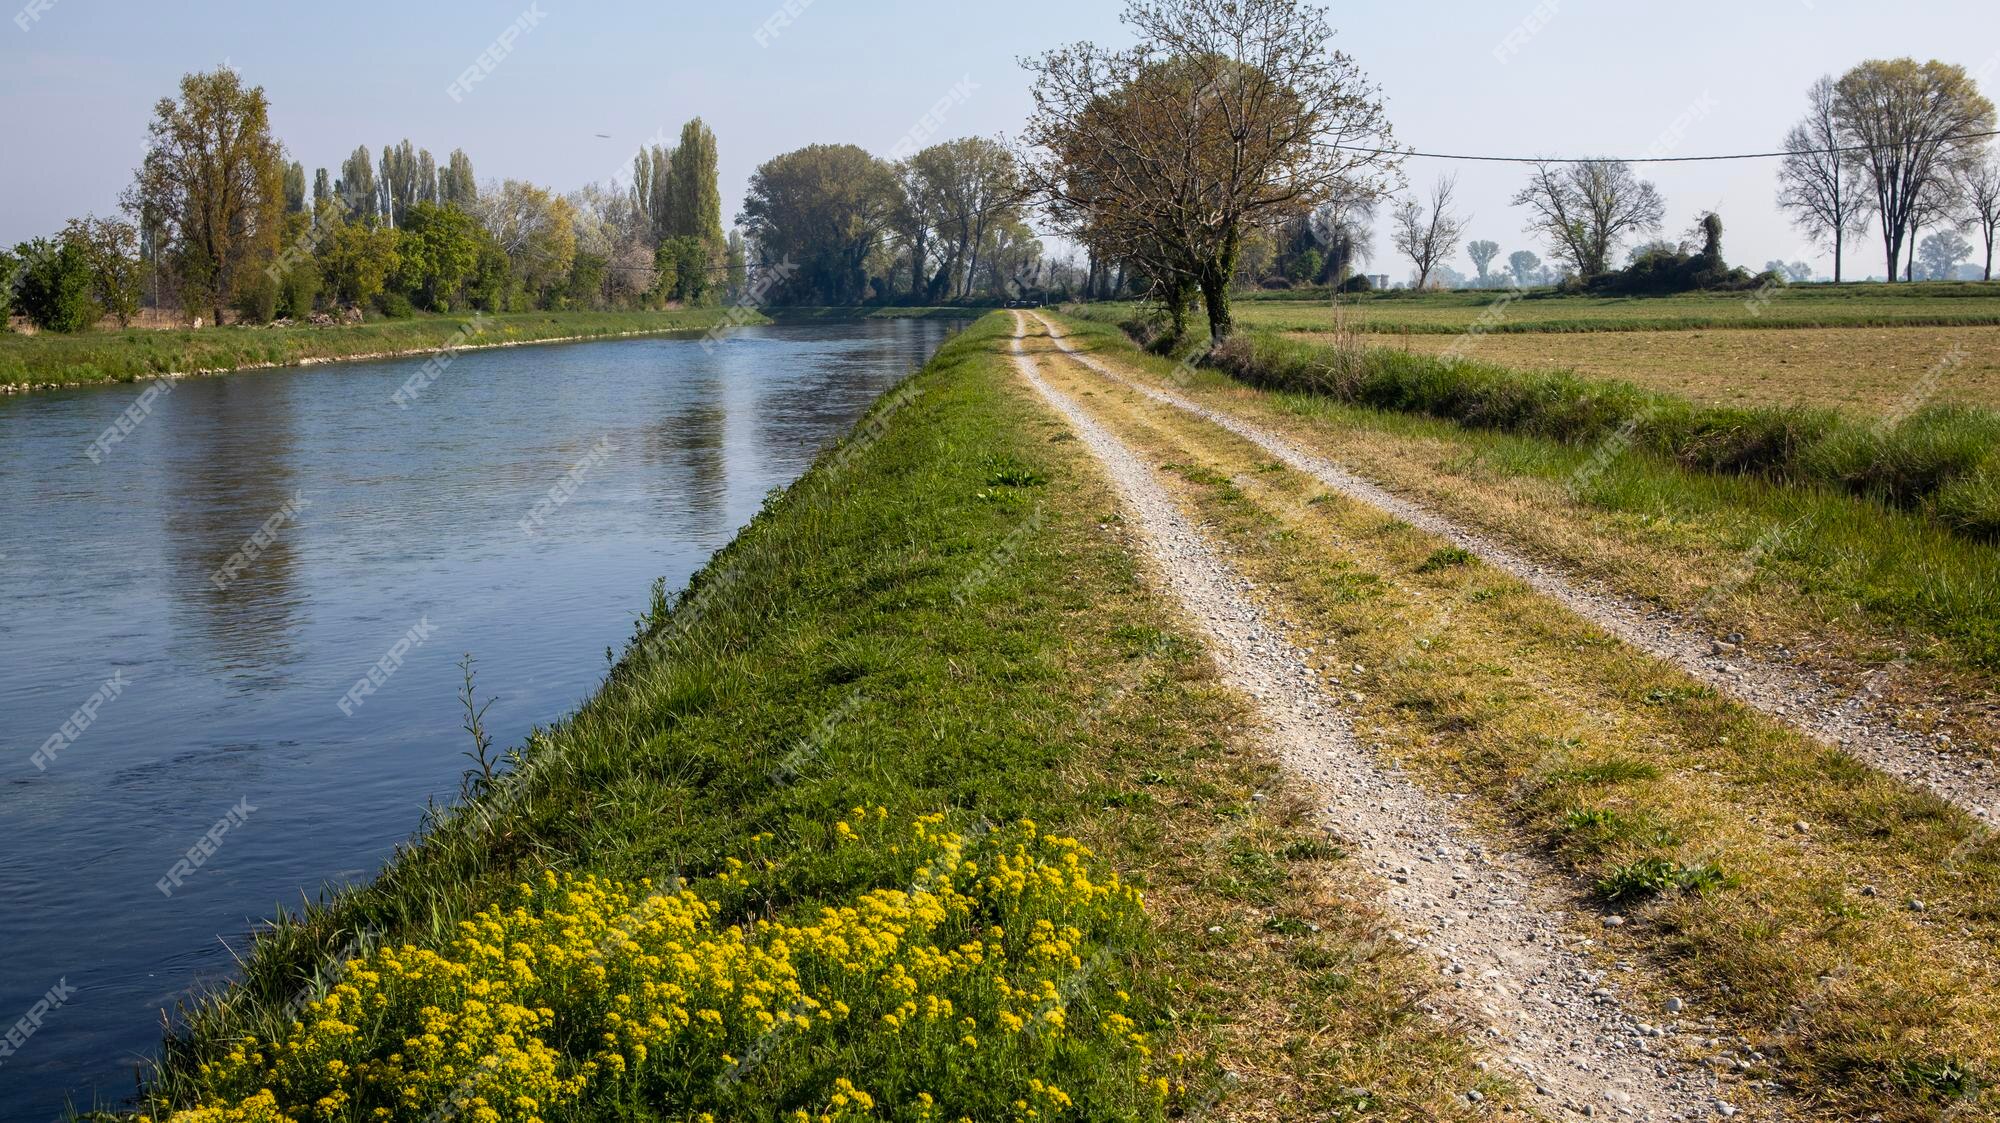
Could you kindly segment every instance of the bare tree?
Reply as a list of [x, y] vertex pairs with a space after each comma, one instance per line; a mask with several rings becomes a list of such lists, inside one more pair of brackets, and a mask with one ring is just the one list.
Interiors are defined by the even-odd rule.
[[1938, 185], [1949, 180], [1977, 157], [1979, 146], [1973, 136], [1994, 129], [1995, 111], [1962, 66], [1905, 59], [1864, 61], [1836, 82], [1834, 111], [1842, 136], [1874, 192], [1869, 206], [1881, 223], [1889, 279], [1894, 282], [1902, 253], [1940, 197]]
[[1458, 249], [1466, 219], [1451, 212], [1456, 178], [1448, 175], [1439, 178], [1433, 187], [1428, 206], [1414, 198], [1407, 199], [1397, 208], [1393, 223], [1393, 240], [1397, 250], [1412, 260], [1417, 270], [1416, 289], [1426, 288], [1431, 271]]
[[1836, 283], [1841, 280], [1844, 236], [1866, 230], [1867, 211], [1856, 187], [1861, 171], [1855, 160], [1842, 151], [1843, 135], [1836, 111], [1836, 86], [1830, 75], [1817, 80], [1808, 90], [1808, 115], [1788, 132], [1783, 143], [1786, 154], [1779, 168], [1778, 206], [1790, 214], [1793, 222], [1810, 237], [1829, 243], [1833, 257], [1833, 276]]
[[1096, 252], [1134, 261], [1175, 299], [1197, 286], [1207, 307], [1211, 338], [1225, 339], [1234, 327], [1228, 295], [1246, 224], [1308, 213], [1342, 184], [1368, 183], [1378, 192], [1395, 163], [1390, 131], [1378, 92], [1346, 55], [1324, 47], [1332, 32], [1321, 9], [1302, 0], [1128, 0], [1122, 19], [1137, 33], [1139, 45], [1120, 53], [1081, 43], [1034, 58], [1036, 111], [1025, 132], [1032, 182], [1058, 222]]
[[1530, 207], [1532, 214], [1528, 230], [1545, 235], [1554, 254], [1583, 278], [1603, 273], [1621, 238], [1627, 233], [1657, 231], [1664, 216], [1664, 204], [1654, 184], [1638, 179], [1627, 162], [1607, 160], [1592, 160], [1569, 163], [1544, 162], [1536, 164], [1529, 183], [1512, 199], [1513, 205]]
[[1964, 226], [1980, 232], [1985, 250], [1983, 280], [1993, 280], [1993, 259], [1996, 234], [2000, 232], [2000, 150], [1989, 150], [1981, 160], [1967, 167], [1962, 175], [1961, 192], [1965, 207]]

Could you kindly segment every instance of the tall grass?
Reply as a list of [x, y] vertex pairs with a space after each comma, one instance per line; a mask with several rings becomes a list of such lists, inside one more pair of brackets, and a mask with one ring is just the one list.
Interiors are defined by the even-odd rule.
[[1619, 439], [1666, 456], [1686, 468], [1722, 474], [1756, 475], [1779, 481], [1828, 484], [1933, 518], [1956, 532], [1979, 541], [2000, 540], [2000, 415], [1970, 407], [1932, 404], [1886, 424], [1865, 424], [1824, 409], [1714, 406], [1612, 380], [1590, 380], [1560, 372], [1526, 372], [1474, 361], [1289, 339], [1262, 333], [1241, 333], [1208, 352], [1210, 362], [1247, 383], [1271, 389], [1309, 392], [1364, 406], [1433, 417], [1475, 427], [1581, 444]]

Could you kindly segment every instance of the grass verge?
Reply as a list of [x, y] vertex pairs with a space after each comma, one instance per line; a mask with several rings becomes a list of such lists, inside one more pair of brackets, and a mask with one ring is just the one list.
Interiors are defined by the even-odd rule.
[[1326, 493], [1313, 478], [1269, 462], [1262, 449], [1183, 412], [1155, 405], [1072, 364], [1060, 381], [1150, 461], [1182, 466], [1161, 478], [1261, 593], [1271, 619], [1289, 621], [1291, 643], [1321, 652], [1317, 674], [1350, 695], [1357, 733], [1503, 836], [1517, 838], [1569, 872], [1579, 899], [1625, 923], [1594, 931], [1606, 970], [1631, 970], [1641, 990], [1690, 1000], [1678, 1042], [1711, 1065], [1796, 1092], [1799, 1113], [1814, 1118], [1916, 1120], [1985, 1117], [1999, 1107], [2000, 1045], [1981, 1029], [2000, 1015], [2000, 842], [1962, 812], [1814, 743], [1606, 637], [1561, 607], [1379, 511]]
[[[691, 891], [714, 915], [681, 941], [773, 952], [765, 924], [824, 929], [829, 906], [907, 927], [913, 943], [949, 952], [1032, 934], [994, 932], [995, 909], [975, 903], [962, 918], [928, 927], [878, 910], [960, 867], [922, 851], [908, 824], [969, 841], [960, 851], [995, 872], [1029, 819], [1096, 851], [1081, 861], [1096, 885], [1116, 870], [1146, 894], [1147, 920], [1135, 931], [1117, 916], [1023, 941], [1064, 940], [1054, 1006], [1078, 1022], [1074, 1048], [1054, 1060], [984, 1062], [1014, 1031], [981, 997], [960, 991], [942, 1043], [885, 1049], [881, 1026], [754, 1037], [754, 1070], [733, 1085], [605, 1084], [551, 1118], [688, 1119], [709, 1102], [720, 1118], [924, 1118], [923, 1091], [941, 1119], [1048, 1112], [1032, 1082], [1059, 1071], [1108, 1118], [1178, 1116], [1469, 1118], [1508, 1113], [1509, 1090], [1479, 1070], [1424, 962], [1387, 936], [1364, 900], [1345, 896], [1340, 849], [1283, 788], [1278, 767], [1243, 734], [1242, 707], [1149, 590], [1125, 544], [1115, 500], [1078, 444], [1015, 383], [1004, 355], [1008, 319], [989, 315], [882, 402], [851, 439], [778, 497], [670, 603], [663, 592], [601, 691], [568, 720], [529, 738], [494, 785], [436, 814], [373, 884], [281, 921], [259, 940], [238, 984], [191, 1012], [154, 1085], [154, 1114], [202, 1102], [233, 1056], [319, 1023], [323, 996], [384, 985], [340, 965], [356, 956], [477, 958], [464, 939], [532, 951], [536, 977], [588, 954], [567, 937], [508, 942], [509, 931], [625, 933], [621, 900], [650, 899], [642, 879]], [[542, 1060], [570, 1079], [603, 1043], [562, 1035], [600, 1012], [546, 996], [548, 1014], [524, 1002], [520, 1030], [562, 1055]], [[1121, 1071], [1106, 1023], [1116, 1012], [1152, 1051], [1135, 1063], [1166, 1099], [1114, 1095]], [[704, 1065], [753, 1057], [733, 1036], [705, 1045]]]
[[354, 325], [214, 328], [198, 330], [149, 330], [95, 331], [73, 335], [0, 333], [0, 386], [27, 388], [130, 381], [166, 373], [221, 372], [247, 368], [432, 351], [453, 344], [472, 347], [603, 336], [704, 331], [731, 319], [726, 308], [651, 312], [548, 312], [496, 314], [480, 317], [478, 334], [459, 341], [456, 336], [473, 317], [428, 315]]

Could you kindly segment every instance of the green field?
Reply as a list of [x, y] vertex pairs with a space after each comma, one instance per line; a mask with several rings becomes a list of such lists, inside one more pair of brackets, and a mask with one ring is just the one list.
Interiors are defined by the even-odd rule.
[[[0, 387], [24, 388], [129, 381], [165, 373], [216, 372], [253, 367], [429, 351], [450, 345], [473, 316], [427, 315], [355, 325], [211, 328], [198, 330], [99, 330], [72, 335], [0, 333]], [[729, 309], [643, 312], [544, 312], [495, 314], [479, 318], [479, 331], [460, 340], [464, 346], [486, 346], [580, 337], [703, 331], [733, 318]]]
[[1470, 291], [1419, 293], [1391, 292], [1340, 296], [1338, 305], [1324, 292], [1245, 293], [1236, 306], [1239, 322], [1251, 328], [1291, 331], [1344, 330], [1369, 333], [1456, 334], [1479, 325], [1482, 332], [1578, 332], [1736, 328], [2000, 325], [2000, 283], [1926, 283], [1906, 285], [1862, 284], [1788, 286], [1770, 291], [1767, 299], [1753, 299], [1754, 293], [1696, 293], [1668, 296], [1628, 297], [1564, 296], [1549, 290], [1531, 290], [1519, 299], [1508, 300], [1506, 292]]

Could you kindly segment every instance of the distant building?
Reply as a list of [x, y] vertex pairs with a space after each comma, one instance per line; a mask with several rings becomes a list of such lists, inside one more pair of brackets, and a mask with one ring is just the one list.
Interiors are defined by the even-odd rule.
[[1385, 274], [1370, 274], [1369, 277], [1373, 287], [1377, 289], [1386, 289], [1390, 287], [1389, 275]]

